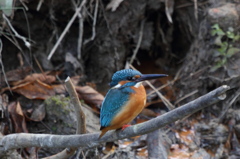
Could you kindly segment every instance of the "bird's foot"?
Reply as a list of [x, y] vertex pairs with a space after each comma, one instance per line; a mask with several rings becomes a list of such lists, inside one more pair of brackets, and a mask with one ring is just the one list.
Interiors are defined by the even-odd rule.
[[122, 128], [123, 131], [125, 128], [132, 126], [130, 125], [123, 125]]

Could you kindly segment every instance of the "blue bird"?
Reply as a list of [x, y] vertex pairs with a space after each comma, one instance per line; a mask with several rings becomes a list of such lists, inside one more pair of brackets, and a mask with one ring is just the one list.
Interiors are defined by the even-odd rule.
[[122, 127], [124, 130], [125, 125], [132, 121], [143, 109], [146, 103], [146, 93], [145, 89], [141, 83], [145, 80], [154, 79], [168, 76], [164, 74], [142, 74], [138, 71], [130, 69], [125, 69], [116, 72], [112, 77], [112, 80], [110, 84], [111, 88], [106, 95], [101, 107], [100, 116], [100, 123], [101, 127], [100, 130], [102, 131], [99, 137], [100, 138], [109, 130], [118, 129]]

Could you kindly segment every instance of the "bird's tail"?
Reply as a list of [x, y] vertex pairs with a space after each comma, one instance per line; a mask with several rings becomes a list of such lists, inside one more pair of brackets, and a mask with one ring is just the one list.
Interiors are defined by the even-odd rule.
[[98, 139], [100, 139], [109, 129], [106, 127], [102, 129], [101, 132], [101, 133]]

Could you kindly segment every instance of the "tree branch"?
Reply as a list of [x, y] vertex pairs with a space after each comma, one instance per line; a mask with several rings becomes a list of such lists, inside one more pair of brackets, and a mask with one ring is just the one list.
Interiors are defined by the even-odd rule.
[[83, 113], [81, 102], [79, 100], [75, 87], [72, 82], [70, 78], [71, 77], [68, 77], [65, 82], [66, 82], [66, 86], [69, 94], [71, 98], [71, 101], [74, 106], [75, 111], [77, 119], [77, 127], [76, 134], [85, 134], [86, 132], [86, 122], [85, 117], [86, 119], [84, 112]]
[[111, 142], [117, 140], [131, 137], [148, 133], [158, 129], [162, 127], [186, 116], [194, 113], [206, 107], [216, 103], [226, 98], [226, 91], [231, 88], [228, 86], [224, 85], [195, 100], [173, 110], [160, 116], [143, 123], [138, 124], [127, 128], [123, 131], [110, 131], [104, 135], [101, 139], [98, 139], [100, 133], [95, 133], [79, 135], [61, 135], [39, 134], [22, 133], [16, 134], [11, 134], [3, 137], [0, 143], [0, 151], [6, 151], [10, 149], [13, 149], [27, 147], [44, 147], [53, 148], [78, 147], [82, 147], [91, 148], [99, 145], [105, 142]]

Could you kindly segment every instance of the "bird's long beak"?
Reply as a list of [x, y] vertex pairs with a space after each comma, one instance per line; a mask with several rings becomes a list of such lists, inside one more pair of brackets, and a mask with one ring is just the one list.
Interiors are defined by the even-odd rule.
[[165, 77], [169, 75], [163, 74], [143, 74], [142, 76], [137, 79], [136, 78], [136, 82], [140, 82], [146, 80], [155, 79]]

